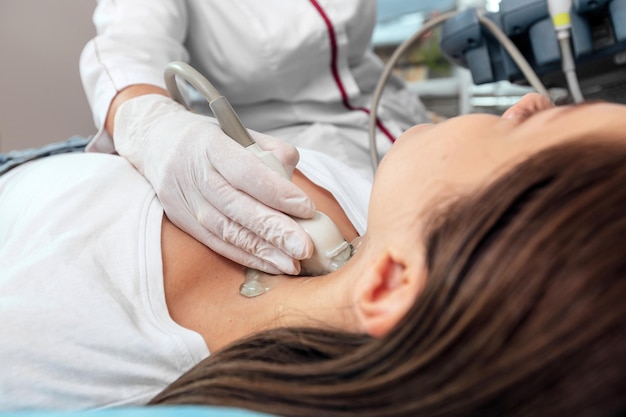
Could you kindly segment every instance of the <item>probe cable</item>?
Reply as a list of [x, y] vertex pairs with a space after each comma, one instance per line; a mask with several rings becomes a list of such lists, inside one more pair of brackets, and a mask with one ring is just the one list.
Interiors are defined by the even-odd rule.
[[[371, 164], [375, 173], [379, 163], [379, 158], [376, 145], [376, 131], [377, 109], [385, 86], [395, 66], [397, 61], [406, 51], [411, 46], [417, 41], [421, 41], [421, 38], [427, 33], [461, 12], [456, 11], [450, 11], [433, 18], [428, 21], [414, 34], [408, 39], [398, 46], [387, 63], [380, 77], [372, 97], [372, 101], [369, 118], [369, 140]], [[493, 22], [486, 17], [478, 13], [478, 18], [481, 25], [487, 28], [500, 44], [504, 47], [526, 78], [530, 85], [542, 95], [551, 100], [548, 90], [547, 90], [529, 63], [519, 50], [503, 31]]]

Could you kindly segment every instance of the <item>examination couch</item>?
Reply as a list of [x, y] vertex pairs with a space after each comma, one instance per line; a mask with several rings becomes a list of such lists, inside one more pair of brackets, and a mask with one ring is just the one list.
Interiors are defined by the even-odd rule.
[[152, 406], [148, 407], [137, 407], [115, 408], [103, 410], [66, 412], [57, 412], [53, 411], [47, 412], [39, 412], [35, 411], [8, 413], [0, 413], [0, 417], [272, 417], [271, 415], [253, 412], [241, 409], [203, 406]]

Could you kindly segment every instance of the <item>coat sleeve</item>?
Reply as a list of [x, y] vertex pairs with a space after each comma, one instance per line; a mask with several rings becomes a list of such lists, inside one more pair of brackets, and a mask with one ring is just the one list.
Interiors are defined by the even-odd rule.
[[96, 141], [102, 136], [103, 150], [112, 144], [104, 131], [104, 124], [111, 101], [119, 91], [132, 84], [150, 84], [164, 87], [163, 70], [168, 63], [175, 60], [188, 60], [188, 53], [184, 46], [187, 31], [188, 17], [186, 2], [182, 0], [99, 0], [93, 18], [96, 29], [96, 36], [87, 43], [82, 52], [80, 60], [80, 72], [83, 85], [94, 119], [95, 125], [99, 130]]

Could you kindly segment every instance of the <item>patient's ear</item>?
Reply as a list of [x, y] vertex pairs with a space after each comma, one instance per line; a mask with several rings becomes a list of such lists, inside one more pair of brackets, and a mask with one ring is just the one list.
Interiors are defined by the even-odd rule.
[[392, 329], [404, 316], [412, 306], [423, 287], [427, 273], [422, 262], [417, 263], [413, 262], [410, 266], [400, 257], [390, 252], [385, 252], [377, 258], [358, 283], [355, 293], [355, 302], [357, 318], [360, 322], [360, 328], [374, 337], [382, 337]]

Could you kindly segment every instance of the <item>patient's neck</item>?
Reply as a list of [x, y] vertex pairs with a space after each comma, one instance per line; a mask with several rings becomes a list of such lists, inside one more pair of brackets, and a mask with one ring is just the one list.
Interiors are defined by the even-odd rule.
[[[347, 280], [336, 275], [342, 275], [343, 269], [332, 275], [321, 277], [300, 277], [278, 276], [279, 283], [269, 292], [254, 298], [247, 298], [239, 294], [240, 285], [244, 282], [245, 268], [220, 256], [179, 229], [164, 216], [162, 227], [162, 251], [165, 295], [170, 315], [177, 323], [202, 335], [210, 351], [215, 351], [236, 340], [258, 331], [285, 326], [324, 326], [349, 330], [354, 327], [355, 320], [346, 291]], [[313, 199], [318, 208], [330, 215], [348, 239], [356, 238], [356, 232], [345, 216], [337, 207], [333, 207], [334, 199], [325, 195], [319, 196], [324, 190], [312, 188], [300, 179], [294, 179]]]
[[210, 351], [218, 350], [233, 341], [262, 330], [287, 326], [325, 326], [342, 329], [350, 329], [354, 320], [343, 284], [347, 280], [331, 275], [320, 277], [302, 277], [276, 276], [279, 281], [271, 291], [254, 298], [246, 298], [239, 293], [239, 287], [244, 281], [245, 268], [216, 254], [183, 232], [164, 217], [162, 232], [165, 295], [170, 315], [175, 322], [202, 335]]

